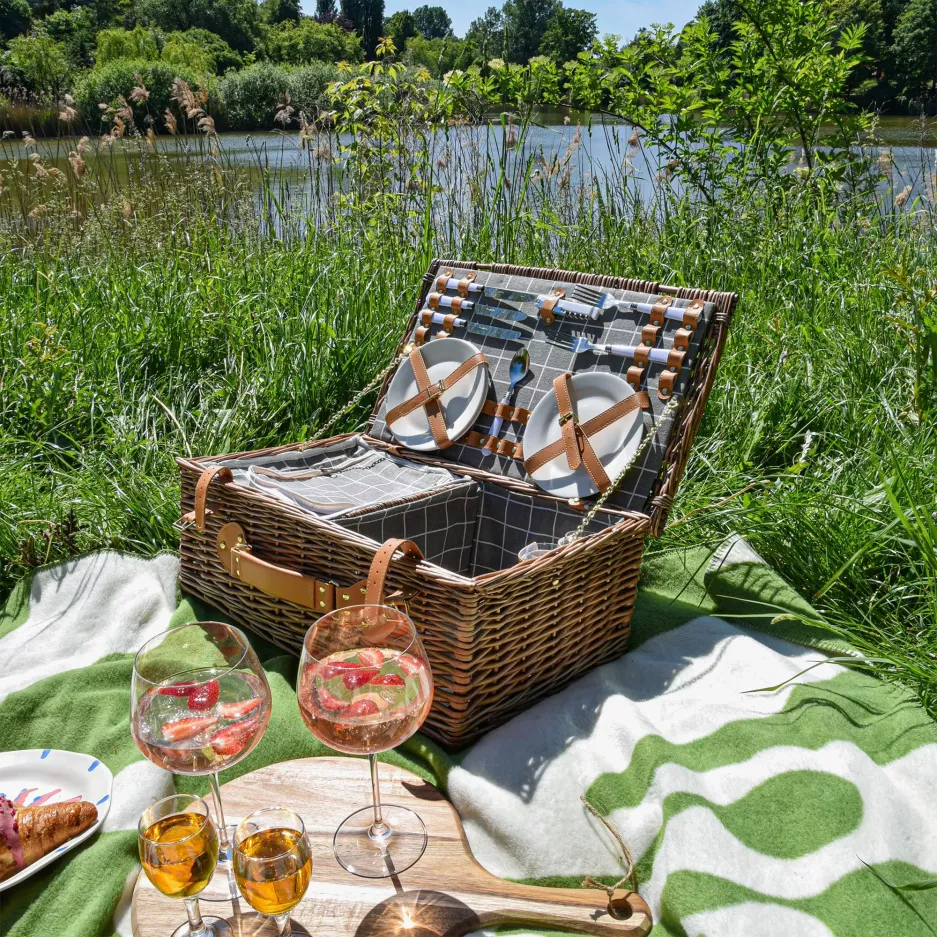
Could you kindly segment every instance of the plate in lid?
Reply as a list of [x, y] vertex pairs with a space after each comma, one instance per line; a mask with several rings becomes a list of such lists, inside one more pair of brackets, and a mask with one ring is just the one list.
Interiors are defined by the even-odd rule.
[[[485, 402], [490, 384], [489, 369], [480, 365], [446, 388], [440, 398], [441, 409], [449, 438], [455, 442], [471, 429], [480, 414]], [[471, 342], [450, 337], [430, 341], [420, 346], [430, 382], [434, 383], [445, 379], [462, 363], [480, 352]], [[425, 408], [419, 407], [387, 426], [396, 440], [408, 448], [420, 451], [438, 450], [439, 446], [432, 434]], [[404, 359], [391, 380], [386, 397], [386, 412], [417, 395], [419, 390], [409, 359]]]
[[[640, 444], [644, 431], [641, 408], [636, 408], [588, 438], [609, 479], [613, 481], [632, 457]], [[571, 376], [570, 391], [574, 410], [580, 423], [585, 423], [619, 402], [635, 394], [635, 390], [622, 378], [609, 372], [584, 372]], [[571, 471], [564, 451], [528, 476], [540, 487], [555, 497], [579, 498], [597, 494], [598, 489], [583, 464]], [[562, 432], [556, 395], [551, 391], [542, 398], [531, 413], [524, 436], [524, 453], [529, 456], [561, 438]]]

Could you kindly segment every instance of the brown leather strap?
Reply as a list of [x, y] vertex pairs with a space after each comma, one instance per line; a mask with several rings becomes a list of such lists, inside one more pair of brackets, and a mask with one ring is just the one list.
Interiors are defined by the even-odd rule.
[[682, 367], [685, 356], [685, 352], [673, 348], [668, 354], [666, 366], [668, 370], [675, 371], [679, 371]]
[[662, 400], [667, 400], [672, 396], [675, 382], [678, 372], [665, 370], [661, 372], [658, 378], [658, 397]]
[[254, 555], [243, 528], [238, 523], [228, 523], [221, 528], [217, 536], [216, 545], [219, 560], [233, 578], [268, 595], [323, 614], [342, 607], [364, 604], [366, 595], [366, 583], [361, 581], [347, 588], [328, 581], [320, 580], [266, 561]]
[[386, 599], [384, 594], [385, 580], [391, 560], [395, 552], [399, 550], [406, 556], [419, 560], [423, 560], [423, 554], [417, 545], [408, 539], [388, 539], [377, 552], [372, 561], [367, 582], [365, 604], [370, 605], [386, 605]]
[[438, 292], [431, 292], [427, 298], [427, 304], [431, 310], [439, 310], [439, 302], [441, 298], [441, 294]]
[[481, 412], [486, 415], [491, 416], [500, 416], [503, 422], [513, 422], [526, 425], [529, 419], [531, 411], [518, 407], [513, 407], [508, 404], [498, 403], [490, 399], [486, 399]]
[[565, 296], [565, 291], [559, 288], [555, 288], [551, 293], [551, 295], [542, 302], [539, 311], [539, 316], [544, 325], [549, 326], [555, 322], [555, 309], [559, 300]]
[[680, 328], [674, 333], [673, 340], [673, 348], [679, 351], [686, 352], [689, 350], [689, 344], [692, 334], [690, 330], [686, 328]]
[[661, 328], [658, 326], [648, 324], [643, 327], [641, 335], [642, 344], [648, 346], [652, 346], [656, 344]]
[[444, 317], [442, 325], [443, 329], [447, 331], [447, 332], [451, 332], [454, 328], [457, 316], [453, 314], [449, 314]]
[[683, 326], [691, 329], [696, 328], [700, 320], [704, 307], [702, 300], [696, 300], [683, 311]]
[[578, 469], [583, 460], [584, 453], [579, 441], [577, 431], [578, 423], [572, 402], [569, 385], [572, 376], [570, 372], [566, 372], [553, 380], [553, 390], [558, 408], [562, 439], [570, 469], [574, 471]]
[[457, 290], [460, 296], [464, 297], [468, 297], [469, 293], [469, 284], [473, 282], [477, 277], [476, 272], [469, 272], [460, 280], [457, 286]]
[[642, 367], [642, 368], [646, 366], [649, 360], [649, 354], [650, 348], [646, 345], [640, 345], [635, 347], [633, 359], [636, 366]]
[[484, 435], [473, 430], [460, 439], [460, 443], [478, 448], [484, 449], [491, 453], [523, 461], [524, 457], [522, 444], [508, 439]]
[[[204, 532], [206, 513], [212, 513], [206, 509], [207, 490], [212, 481], [217, 477], [224, 483], [230, 483], [234, 480], [230, 468], [223, 466], [216, 466], [203, 471], [196, 485], [194, 505], [194, 510], [191, 516], [195, 523], [196, 529], [200, 532]], [[184, 519], [189, 520], [191, 515], [186, 515]]]
[[441, 292], [445, 291], [448, 287], [448, 282], [452, 275], [452, 270], [446, 270], [437, 277], [435, 284], [436, 291]]
[[430, 327], [426, 326], [419, 326], [414, 333], [414, 341], [417, 346], [421, 346], [427, 341], [430, 331]]
[[413, 397], [393, 408], [385, 415], [385, 421], [388, 425], [422, 406], [425, 410], [432, 435], [440, 449], [448, 448], [453, 442], [448, 436], [439, 400], [448, 387], [452, 386], [477, 367], [488, 364], [483, 352], [473, 355], [457, 367], [445, 378], [434, 383], [430, 381], [421, 349], [417, 347], [408, 356], [419, 392]]
[[432, 321], [433, 311], [429, 309], [423, 309], [420, 314], [420, 321], [422, 325], [427, 326], [431, 325]]
[[650, 314], [650, 324], [660, 327], [664, 326], [665, 322], [665, 312], [673, 304], [673, 298], [669, 296], [661, 296], [655, 303]]
[[637, 390], [642, 384], [644, 376], [644, 367], [632, 366], [628, 368], [626, 375], [626, 381]]
[[[650, 405], [647, 396], [644, 392], [639, 392], [617, 403], [585, 423], [579, 424], [574, 416], [563, 424], [563, 430], [570, 423], [574, 426], [575, 442], [577, 449], [577, 467], [580, 462], [584, 464], [597, 488], [602, 492], [610, 485], [610, 481], [592, 447], [589, 438], [638, 407], [645, 409]], [[551, 460], [566, 452], [570, 468], [574, 470], [567, 442], [567, 435], [565, 431], [562, 437], [544, 448], [524, 458], [525, 468], [530, 475]], [[560, 394], [556, 393], [562, 416], [564, 404], [560, 400]], [[554, 390], [557, 391], [557, 383], [554, 381]]]

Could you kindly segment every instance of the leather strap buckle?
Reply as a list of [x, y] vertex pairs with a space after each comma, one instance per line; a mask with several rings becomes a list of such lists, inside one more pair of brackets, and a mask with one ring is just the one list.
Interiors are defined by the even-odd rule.
[[571, 411], [560, 415], [558, 419], [558, 422], [561, 427], [571, 420], [575, 419], [575, 414]]
[[445, 392], [447, 388], [444, 379], [439, 379], [434, 385], [430, 385], [426, 390], [427, 402], [438, 400]]

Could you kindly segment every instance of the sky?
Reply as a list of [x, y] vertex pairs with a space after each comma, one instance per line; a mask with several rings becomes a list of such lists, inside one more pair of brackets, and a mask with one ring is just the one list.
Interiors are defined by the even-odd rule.
[[[586, 9], [597, 14], [597, 23], [600, 34], [614, 33], [628, 40], [641, 28], [656, 23], [672, 23], [679, 29], [693, 18], [703, 0], [566, 0], [565, 5], [575, 8]], [[490, 6], [501, 6], [503, 0], [408, 0], [385, 0], [385, 16], [402, 9], [413, 9], [427, 2], [443, 6], [450, 15], [456, 35], [463, 37], [472, 20], [481, 15]], [[306, 12], [314, 12], [315, 0], [302, 0]]]

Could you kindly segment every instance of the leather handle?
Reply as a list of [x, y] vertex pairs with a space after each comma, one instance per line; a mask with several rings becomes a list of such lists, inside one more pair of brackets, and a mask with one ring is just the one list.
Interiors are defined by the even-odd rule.
[[323, 614], [338, 608], [363, 604], [366, 594], [366, 583], [362, 581], [346, 588], [331, 582], [318, 579], [266, 561], [254, 555], [243, 528], [238, 523], [227, 523], [219, 531], [216, 542], [219, 560], [233, 578], [268, 595]]
[[371, 565], [367, 582], [365, 605], [382, 605], [386, 604], [384, 593], [385, 581], [391, 560], [395, 552], [399, 550], [406, 556], [419, 560], [424, 558], [421, 550], [416, 544], [409, 540], [401, 538], [394, 538], [386, 541], [376, 553]]
[[230, 468], [223, 466], [217, 466], [207, 469], [201, 474], [196, 485], [193, 515], [196, 528], [199, 532], [204, 532], [205, 526], [207, 491], [210, 484], [217, 477], [224, 483], [233, 482], [233, 476]]

